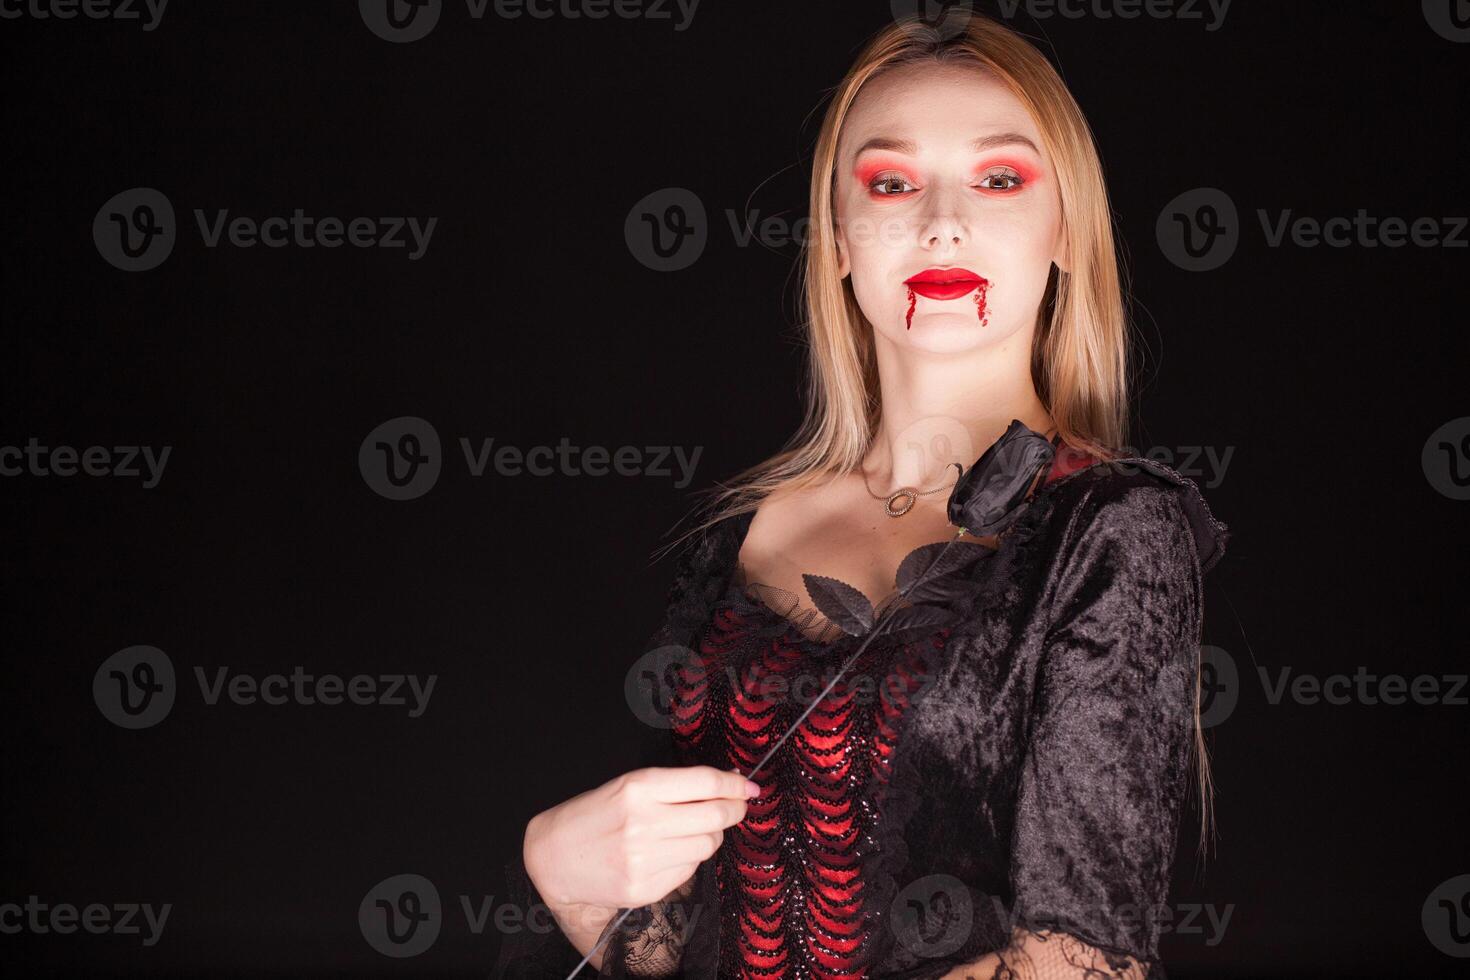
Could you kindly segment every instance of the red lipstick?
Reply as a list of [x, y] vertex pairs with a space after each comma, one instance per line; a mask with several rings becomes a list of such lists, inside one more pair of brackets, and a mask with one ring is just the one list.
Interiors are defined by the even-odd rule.
[[962, 268], [929, 268], [907, 279], [909, 305], [906, 316], [906, 329], [911, 329], [916, 303], [916, 294], [937, 300], [948, 300], [957, 299], [973, 291], [978, 317], [982, 326], [988, 325], [988, 312], [986, 306], [986, 296], [991, 283], [972, 271]]
[[936, 300], [949, 300], [961, 298], [987, 281], [972, 271], [962, 268], [929, 268], [904, 281], [917, 294]]

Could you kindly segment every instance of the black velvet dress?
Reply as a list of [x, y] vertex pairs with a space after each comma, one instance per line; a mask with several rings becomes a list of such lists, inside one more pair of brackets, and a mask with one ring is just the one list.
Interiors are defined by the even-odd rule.
[[[873, 645], [755, 778], [763, 793], [683, 891], [631, 915], [606, 941], [604, 976], [936, 978], [967, 962], [974, 977], [1045, 979], [1164, 976], [1158, 952], [1184, 795], [1190, 790], [1204, 575], [1221, 557], [1229, 536], [1192, 481], [1154, 460], [1128, 459], [1070, 468], [1059, 462], [992, 549], [970, 544], [975, 557], [949, 571], [965, 585], [946, 600], [952, 623], [913, 639]], [[686, 650], [670, 675], [668, 763], [750, 767], [819, 692], [854, 638], [813, 633], [795, 614], [796, 598], [745, 580], [737, 556], [753, 515], [746, 512], [711, 527], [680, 557], [664, 622], [646, 648]], [[564, 977], [581, 957], [559, 932], [523, 932], [507, 939], [497, 971], [505, 976]], [[518, 864], [510, 870], [519, 902], [539, 900]]]

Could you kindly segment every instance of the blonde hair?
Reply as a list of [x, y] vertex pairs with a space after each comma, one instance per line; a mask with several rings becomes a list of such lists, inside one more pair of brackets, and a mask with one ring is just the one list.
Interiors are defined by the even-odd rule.
[[[877, 431], [882, 410], [873, 329], [862, 313], [849, 282], [839, 276], [834, 200], [837, 149], [845, 121], [860, 91], [870, 80], [899, 68], [920, 64], [973, 66], [1002, 82], [1034, 118], [1057, 179], [1066, 238], [1066, 272], [1054, 265], [1038, 312], [1031, 359], [1033, 383], [1066, 446], [1101, 459], [1118, 458], [1127, 442], [1130, 350], [1121, 271], [1101, 163], [1086, 118], [1054, 68], [1028, 40], [993, 19], [971, 12], [959, 28], [931, 26], [915, 16], [893, 21], [869, 41], [832, 94], [815, 145], [809, 203], [811, 232], [800, 256], [808, 366], [803, 422], [775, 455], [694, 496], [708, 495], [705, 519], [661, 550], [665, 551], [727, 517], [755, 510], [770, 493], [825, 483], [859, 469]], [[1196, 683], [1194, 728], [1201, 800], [1201, 842], [1208, 831], [1212, 790], [1199, 710], [1200, 690]]]

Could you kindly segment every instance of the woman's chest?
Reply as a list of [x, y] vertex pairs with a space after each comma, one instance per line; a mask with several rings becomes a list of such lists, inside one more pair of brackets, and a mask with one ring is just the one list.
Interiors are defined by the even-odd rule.
[[[900, 567], [918, 548], [955, 538], [956, 530], [942, 507], [928, 502], [896, 518], [885, 516], [881, 504], [870, 500], [843, 500], [843, 492], [831, 491], [832, 501], [814, 493], [766, 499], [754, 514], [745, 517], [736, 558], [740, 581], [760, 584], [794, 601], [794, 608], [805, 613], [813, 608], [805, 578], [809, 574], [839, 581], [862, 593], [874, 607], [895, 591]], [[980, 544], [993, 548], [996, 540], [966, 534], [958, 540], [968, 545]]]

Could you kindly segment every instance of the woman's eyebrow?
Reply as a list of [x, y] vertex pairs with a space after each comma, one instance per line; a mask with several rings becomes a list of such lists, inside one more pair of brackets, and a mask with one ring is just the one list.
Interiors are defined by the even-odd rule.
[[[1032, 140], [1022, 134], [1011, 132], [976, 138], [971, 143], [971, 147], [978, 152], [1006, 145], [1021, 145], [1029, 148], [1040, 156], [1040, 152]], [[917, 152], [917, 145], [911, 140], [884, 137], [873, 137], [862, 144], [853, 155], [858, 156], [870, 150], [884, 150], [913, 155]]]

